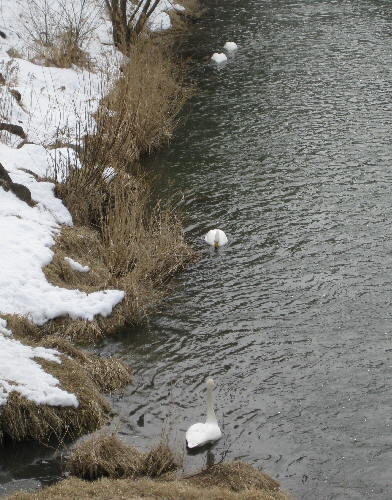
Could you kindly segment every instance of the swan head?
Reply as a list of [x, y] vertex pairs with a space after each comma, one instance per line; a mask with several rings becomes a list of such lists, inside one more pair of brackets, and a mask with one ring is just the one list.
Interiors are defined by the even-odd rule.
[[208, 387], [209, 387], [213, 388], [215, 385], [214, 380], [212, 378], [208, 378], [206, 382], [207, 386]]

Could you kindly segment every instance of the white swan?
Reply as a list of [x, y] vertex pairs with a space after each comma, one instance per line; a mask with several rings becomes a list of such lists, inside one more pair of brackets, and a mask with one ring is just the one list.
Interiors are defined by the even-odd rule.
[[225, 43], [224, 48], [226, 50], [229, 52], [234, 51], [238, 49], [238, 45], [234, 42], [230, 42], [230, 41]]
[[211, 61], [212, 59], [215, 63], [220, 64], [227, 61], [227, 56], [223, 53], [214, 53], [211, 57]]
[[213, 395], [212, 390], [214, 386], [214, 382], [212, 378], [208, 378], [206, 384], [207, 382], [207, 417], [205, 423], [196, 423], [189, 427], [186, 433], [186, 440], [188, 448], [193, 448], [202, 446], [210, 442], [218, 440], [223, 435], [218, 424], [213, 407]]
[[225, 245], [228, 241], [228, 239], [226, 235], [222, 230], [218, 229], [213, 229], [209, 231], [208, 231], [204, 238], [206, 242], [212, 246], [217, 247]]

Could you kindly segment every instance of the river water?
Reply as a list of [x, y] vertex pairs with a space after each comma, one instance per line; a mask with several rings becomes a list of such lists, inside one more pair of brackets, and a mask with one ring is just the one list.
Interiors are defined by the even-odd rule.
[[[215, 405], [224, 436], [212, 449], [215, 460], [240, 458], [266, 470], [297, 500], [367, 499], [388, 500], [392, 497], [390, 466], [392, 459], [391, 415], [392, 327], [392, 140], [392, 6], [389, 0], [232, 0], [209, 0], [210, 9], [194, 28], [188, 49], [194, 60], [192, 73], [198, 89], [170, 146], [148, 162], [148, 168], [161, 174], [167, 192], [182, 192], [187, 238], [202, 257], [176, 279], [168, 301], [145, 327], [126, 331], [101, 347], [104, 353], [118, 354], [135, 368], [135, 383], [111, 399], [117, 415], [112, 424], [126, 442], [145, 448], [156, 442], [162, 432], [168, 432], [183, 454], [186, 471], [195, 470], [206, 462], [206, 452], [190, 456], [184, 450], [184, 430], [205, 415], [205, 379], [209, 374], [216, 380]], [[215, 251], [203, 245], [202, 236], [212, 226], [225, 229], [230, 245]], [[227, 40], [237, 41], [239, 49], [221, 68], [208, 63], [204, 57], [221, 50]], [[59, 473], [41, 456], [29, 478], [48, 480]], [[0, 464], [4, 483], [9, 480], [10, 465]]]

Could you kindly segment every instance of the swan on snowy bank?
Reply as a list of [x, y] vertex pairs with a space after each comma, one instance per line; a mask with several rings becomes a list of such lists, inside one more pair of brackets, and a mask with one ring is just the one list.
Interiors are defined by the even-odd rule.
[[227, 61], [227, 56], [223, 53], [215, 53], [211, 56], [211, 60], [218, 64], [220, 64]]
[[222, 230], [218, 229], [213, 229], [209, 231], [208, 231], [204, 238], [205, 240], [208, 244], [217, 248], [226, 244], [227, 244], [228, 240], [227, 236], [226, 235]]
[[189, 427], [186, 433], [186, 442], [188, 448], [193, 448], [200, 447], [208, 443], [218, 440], [223, 435], [218, 424], [213, 407], [213, 392], [214, 382], [212, 378], [208, 378], [206, 383], [207, 385], [207, 417], [205, 423], [196, 423]]
[[223, 48], [229, 52], [234, 51], [238, 49], [238, 45], [234, 42], [226, 42]]

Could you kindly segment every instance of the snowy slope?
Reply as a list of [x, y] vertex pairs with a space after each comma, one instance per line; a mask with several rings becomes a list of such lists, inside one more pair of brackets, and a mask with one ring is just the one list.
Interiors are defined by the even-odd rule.
[[[80, 291], [60, 288], [49, 283], [42, 270], [53, 258], [52, 245], [62, 225], [72, 225], [71, 215], [61, 201], [55, 197], [53, 183], [38, 181], [36, 177], [47, 177], [51, 172], [54, 154], [72, 157], [75, 165], [79, 162], [72, 149], [64, 148], [55, 152], [44, 147], [59, 141], [71, 143], [81, 125], [83, 134], [94, 126], [92, 115], [96, 110], [109, 82], [108, 75], [117, 73], [119, 64], [123, 57], [112, 45], [110, 24], [99, 0], [89, 0], [82, 19], [89, 30], [84, 47], [94, 64], [95, 72], [75, 67], [68, 69], [45, 66], [31, 62], [34, 54], [33, 37], [43, 29], [61, 29], [64, 22], [64, 5], [70, 6], [73, 2], [77, 9], [82, 3], [77, 0], [36, 0], [35, 5], [48, 5], [50, 15], [46, 18], [33, 15], [34, 3], [27, 0], [0, 0], [0, 121], [22, 127], [27, 141], [35, 144], [22, 144], [22, 138], [8, 132], [0, 132], [0, 162], [14, 182], [24, 185], [30, 190], [35, 206], [30, 206], [0, 184], [0, 314], [17, 314], [27, 317], [33, 322], [40, 325], [51, 319], [61, 316], [91, 320], [97, 315], [108, 316], [125, 295], [122, 290], [106, 290], [88, 294]], [[30, 400], [41, 404], [77, 406], [78, 402], [74, 395], [60, 389], [57, 380], [41, 368], [34, 358], [39, 357], [61, 363], [58, 353], [51, 349], [28, 347], [14, 339], [4, 320], [0, 318], [0, 406], [6, 402], [10, 391], [16, 390]], [[161, 0], [158, 8], [149, 21], [150, 28], [156, 30], [170, 28], [170, 19], [165, 10], [182, 7], [167, 0]]]

